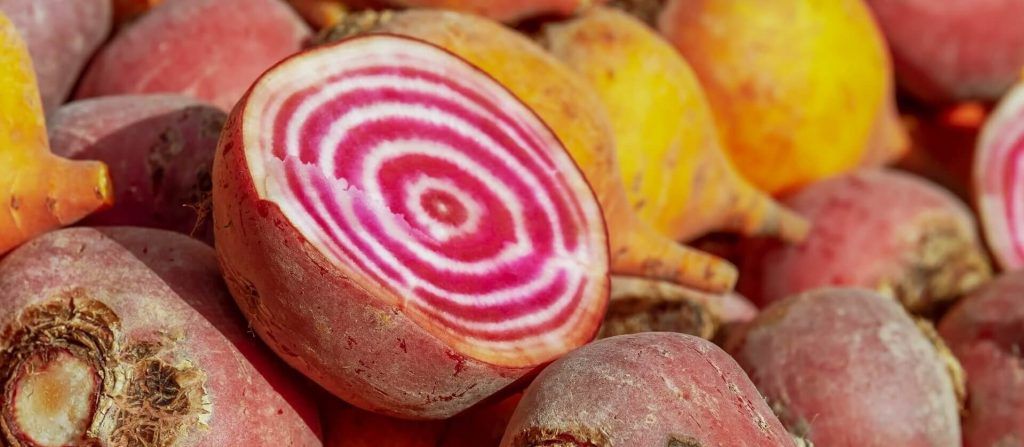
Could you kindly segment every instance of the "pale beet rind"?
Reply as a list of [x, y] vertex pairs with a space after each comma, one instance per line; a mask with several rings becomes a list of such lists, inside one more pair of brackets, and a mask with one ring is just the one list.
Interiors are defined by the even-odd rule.
[[868, 169], [847, 174], [810, 185], [783, 199], [785, 204], [812, 222], [811, 231], [802, 243], [786, 246], [773, 242], [757, 243], [744, 263], [744, 280], [740, 290], [761, 307], [795, 294], [826, 286], [850, 286], [870, 288], [898, 298], [912, 312], [926, 312], [965, 293], [986, 280], [992, 274], [969, 209], [952, 194], [925, 180], [899, 171], [883, 169]]
[[76, 92], [77, 99], [123, 94], [152, 93], [175, 93], [194, 97], [211, 103], [225, 110], [230, 109], [257, 77], [276, 62], [300, 50], [312, 32], [298, 15], [282, 0], [182, 0], [162, 3], [119, 32], [97, 55], [86, 71]]
[[904, 88], [919, 98], [935, 103], [973, 99], [989, 101], [997, 100], [1019, 77], [1024, 64], [1024, 27], [1019, 26], [1024, 13], [1024, 0], [867, 0], [886, 36], [893, 55], [897, 77]]
[[1024, 156], [1024, 84], [1020, 84], [1009, 92], [983, 126], [975, 153], [973, 172], [974, 189], [985, 238], [997, 261], [1004, 269], [1011, 270], [1024, 266], [1024, 173], [1021, 169], [1021, 163]]
[[112, 96], [75, 101], [58, 109], [47, 122], [52, 152], [65, 158], [104, 161], [110, 169], [115, 192], [115, 204], [112, 209], [93, 214], [83, 221], [86, 225], [127, 225], [167, 229], [194, 236], [204, 241], [213, 242], [209, 214], [212, 165], [218, 138], [227, 115], [216, 107], [185, 96], [161, 94]]
[[653, 332], [607, 338], [582, 347], [548, 366], [527, 389], [514, 414], [502, 442], [502, 447], [524, 447], [559, 445], [598, 447], [661, 446], [793, 446], [794, 442], [737, 363], [718, 347], [703, 339], [683, 334]]
[[823, 446], [935, 446], [960, 446], [960, 428], [955, 384], [938, 350], [896, 301], [865, 289], [825, 288], [792, 297], [774, 304], [764, 311], [730, 342], [729, 350], [743, 367], [790, 431]]
[[[0, 385], [4, 390], [4, 405], [0, 405], [0, 439], [6, 445], [36, 445], [10, 437], [34, 435], [45, 445], [81, 445], [99, 441], [99, 445], [153, 445], [158, 442], [183, 446], [270, 445], [320, 446], [316, 408], [289, 372], [246, 332], [245, 323], [225, 291], [212, 248], [173, 232], [127, 227], [102, 228], [78, 228], [55, 231], [31, 241], [8, 255], [0, 264]], [[9, 399], [19, 398], [19, 389], [46, 391], [48, 384], [25, 382], [24, 360], [54, 353], [72, 354], [77, 361], [56, 361], [64, 372], [51, 377], [75, 381], [57, 383], [55, 390], [77, 391], [91, 374], [99, 394], [84, 397], [55, 394], [34, 400], [21, 394], [23, 406], [9, 406]], [[34, 413], [41, 418], [51, 411], [55, 421], [65, 419], [62, 431], [47, 422], [35, 429], [23, 427]], [[87, 411], [80, 411], [87, 400], [91, 405]]]
[[[314, 49], [282, 62], [258, 81], [229, 117], [214, 167], [214, 213], [217, 247], [231, 291], [256, 330], [281, 357], [338, 396], [365, 409], [408, 418], [443, 418], [453, 415], [505, 387], [538, 366], [593, 338], [607, 303], [607, 241], [596, 200], [563, 148], [534, 114], [483, 72], [436, 47], [406, 38], [381, 35], [357, 38]], [[485, 179], [487, 188], [512, 188], [487, 182], [506, 166], [481, 164], [491, 158], [540, 157], [549, 168], [521, 171], [531, 178], [544, 178], [541, 187], [506, 197], [505, 205], [530, 209], [530, 225], [550, 225], [553, 244], [535, 238], [507, 244], [513, 248], [525, 245], [537, 263], [528, 269], [508, 270], [508, 265], [481, 258], [489, 267], [478, 276], [467, 275], [480, 267], [465, 263], [444, 287], [461, 287], [483, 293], [436, 296], [444, 302], [435, 309], [421, 290], [440, 287], [436, 282], [417, 290], [387, 274], [388, 269], [402, 269], [406, 266], [386, 262], [426, 240], [459, 242], [480, 236], [479, 248], [494, 245], [489, 235], [504, 233], [489, 213], [506, 213], [512, 222], [527, 222], [522, 215], [462, 197], [473, 192], [451, 186], [474, 178], [443, 177], [448, 161], [465, 159], [458, 150], [477, 150], [475, 144], [432, 139], [454, 132], [472, 134], [477, 138], [524, 142], [525, 146], [489, 145], [494, 152], [477, 154], [479, 162], [459, 171]], [[383, 188], [379, 183], [418, 173], [440, 185], [435, 192], [450, 195], [442, 208], [428, 201], [427, 206], [466, 217], [448, 226], [416, 220], [439, 215], [415, 211], [428, 195], [416, 190], [422, 179]], [[564, 288], [531, 270], [549, 264], [556, 277], [579, 283], [578, 295], [569, 295]], [[369, 166], [384, 166], [388, 163], [415, 160], [386, 175], [346, 164], [349, 160], [368, 160]], [[445, 313], [444, 307], [461, 299], [478, 299], [479, 312]], [[554, 217], [526, 200], [529, 196], [551, 207], [568, 206]], [[536, 295], [515, 295], [533, 289], [507, 287], [522, 282], [542, 285]], [[387, 244], [387, 249], [366, 250], [349, 242], [357, 237], [369, 244]], [[440, 154], [452, 151], [438, 162], [414, 161], [430, 151]], [[458, 119], [447, 114], [460, 107], [478, 110]], [[383, 122], [394, 127], [358, 134], [359, 126], [380, 126]], [[334, 143], [317, 146], [321, 138], [346, 138], [345, 145]], [[407, 193], [416, 201], [395, 201], [387, 197]], [[496, 122], [520, 136], [512, 138], [491, 124]], [[427, 114], [421, 105], [433, 100], [438, 110]], [[444, 256], [479, 252], [470, 247]], [[470, 96], [481, 102], [474, 106], [463, 104]], [[379, 87], [380, 95], [360, 96]], [[419, 146], [408, 144], [408, 139], [423, 139]], [[391, 232], [375, 234], [377, 224]], [[367, 143], [360, 135], [381, 138]], [[454, 262], [433, 266], [453, 269]], [[488, 277], [490, 271], [511, 276]], [[463, 228], [473, 218], [481, 222]], [[410, 266], [422, 260], [406, 258]], [[346, 106], [361, 113], [349, 115]], [[401, 217], [404, 225], [389, 223]], [[533, 304], [518, 303], [528, 297]]]
[[1011, 446], [1020, 444], [1024, 439], [1024, 367], [1021, 362], [1019, 348], [1024, 338], [1024, 272], [1009, 272], [968, 295], [944, 316], [939, 326], [939, 332], [967, 373], [967, 405], [963, 421], [964, 445], [968, 447]]
[[61, 105], [70, 94], [86, 64], [107, 38], [112, 26], [112, 8], [110, 0], [2, 0], [0, 4], [0, 10], [10, 18], [28, 46], [38, 80], [43, 105], [48, 115]]

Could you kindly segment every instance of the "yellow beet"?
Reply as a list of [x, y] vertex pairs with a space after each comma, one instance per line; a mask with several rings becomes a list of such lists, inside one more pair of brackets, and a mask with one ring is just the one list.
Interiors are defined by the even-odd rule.
[[[601, 205], [609, 231], [612, 272], [661, 279], [709, 291], [731, 290], [736, 278], [735, 267], [721, 259], [676, 243], [660, 234], [633, 213], [625, 192], [616, 159], [612, 127], [598, 97], [582, 78], [526, 37], [496, 22], [478, 16], [439, 10], [409, 10], [380, 16], [382, 21], [371, 31], [401, 34], [424, 40], [444, 48], [465, 59], [495, 78], [537, 113], [563, 143], [593, 189]], [[343, 22], [339, 27], [350, 29]]]
[[844, 172], [866, 163], [873, 164], [893, 159], [907, 148], [907, 138], [895, 115], [892, 98], [892, 70], [884, 40], [866, 6], [859, 0], [719, 0], [669, 0], [657, 18], [658, 29], [692, 65], [706, 91], [724, 140], [727, 152], [739, 171], [757, 186], [775, 195], [819, 179]]
[[633, 16], [608, 8], [595, 8], [574, 20], [547, 27], [543, 34], [549, 50], [585, 78], [596, 90], [609, 113], [614, 128], [618, 162], [630, 201], [635, 211], [658, 230], [674, 239], [687, 240], [715, 230], [735, 231], [748, 235], [768, 235], [796, 241], [806, 235], [808, 224], [803, 218], [787, 210], [741, 177], [723, 153], [713, 116], [701, 87], [692, 70], [673, 48], [652, 30]]
[[50, 154], [40, 96], [30, 57], [24, 43], [7, 17], [0, 13], [0, 254], [43, 232], [73, 223], [91, 212], [112, 204], [112, 190], [106, 165], [90, 161], [72, 161]]

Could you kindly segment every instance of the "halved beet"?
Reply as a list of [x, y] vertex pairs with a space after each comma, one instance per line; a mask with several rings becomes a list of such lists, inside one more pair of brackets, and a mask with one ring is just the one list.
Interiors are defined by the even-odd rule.
[[980, 217], [987, 242], [999, 264], [1005, 269], [1010, 270], [1024, 267], [1024, 163], [1024, 93], [1024, 82], [1007, 94], [984, 125], [976, 151], [974, 169], [974, 183]]
[[412, 39], [385, 35], [369, 35], [310, 50], [281, 62], [258, 80], [229, 117], [214, 165], [214, 215], [217, 246], [232, 292], [259, 334], [288, 362], [340, 397], [363, 408], [401, 417], [440, 418], [451, 416], [512, 383], [530, 371], [593, 339], [608, 303], [608, 256], [606, 228], [593, 193], [560, 142], [535, 114], [484, 72], [438, 47]]

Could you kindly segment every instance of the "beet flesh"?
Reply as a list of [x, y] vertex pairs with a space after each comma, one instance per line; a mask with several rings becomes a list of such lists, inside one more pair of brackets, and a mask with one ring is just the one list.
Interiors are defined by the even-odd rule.
[[284, 61], [262, 77], [233, 111], [220, 142], [214, 170], [214, 223], [218, 250], [230, 290], [259, 335], [287, 362], [345, 401], [364, 409], [405, 418], [438, 419], [452, 416], [513, 383], [537, 367], [594, 338], [607, 304], [608, 258], [605, 229], [596, 200], [566, 151], [537, 117], [483, 72], [437, 47], [406, 38], [376, 34], [319, 47]]

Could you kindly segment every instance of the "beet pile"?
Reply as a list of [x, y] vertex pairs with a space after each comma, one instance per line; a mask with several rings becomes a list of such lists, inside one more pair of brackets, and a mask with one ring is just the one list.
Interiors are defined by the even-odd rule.
[[1024, 447], [1024, 26], [1024, 1], [834, 0], [606, 0], [0, 0], [0, 447], [135, 446], [470, 447], [707, 447], [715, 446]]

